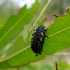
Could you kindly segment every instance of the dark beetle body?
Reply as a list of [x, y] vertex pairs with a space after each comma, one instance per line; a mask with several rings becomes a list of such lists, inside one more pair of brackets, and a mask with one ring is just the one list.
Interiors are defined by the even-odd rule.
[[41, 54], [43, 47], [44, 40], [46, 36], [45, 35], [45, 30], [46, 32], [45, 26], [42, 25], [40, 26], [35, 30], [34, 31], [33, 36], [32, 34], [31, 45], [31, 49], [32, 49], [35, 54], [36, 52], [36, 56], [38, 56], [38, 54]]

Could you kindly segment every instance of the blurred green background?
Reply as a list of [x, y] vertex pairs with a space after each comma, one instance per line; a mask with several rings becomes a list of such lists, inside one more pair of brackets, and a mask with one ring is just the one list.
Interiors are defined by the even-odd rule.
[[[58, 62], [58, 70], [70, 70], [70, 64], [69, 66], [70, 62], [70, 56], [68, 56], [69, 54], [70, 49], [68, 49], [66, 50], [60, 51], [56, 53], [51, 56], [52, 55], [46, 56], [43, 60], [33, 63], [31, 63], [25, 66], [21, 67], [21, 70], [56, 70], [55, 63], [56, 59]], [[27, 7], [32, 5], [32, 2], [35, 2], [30, 0], [30, 3], [29, 0], [0, 0], [0, 26], [1, 24], [0, 28], [5, 24], [11, 15], [16, 15], [20, 10], [23, 6], [22, 3], [23, 1], [23, 4], [27, 3]], [[44, 24], [47, 26], [51, 24], [51, 22], [52, 24], [55, 18], [53, 15], [56, 14], [57, 15], [61, 15], [65, 14], [66, 10], [66, 8], [70, 6], [70, 0], [51, 0], [51, 1], [48, 7], [45, 12], [44, 11], [43, 17], [47, 17], [47, 22]], [[42, 6], [40, 7], [44, 8], [43, 7], [47, 2], [47, 0], [40, 0]], [[8, 70], [17, 70], [17, 68], [13, 68], [11, 69], [5, 69]]]

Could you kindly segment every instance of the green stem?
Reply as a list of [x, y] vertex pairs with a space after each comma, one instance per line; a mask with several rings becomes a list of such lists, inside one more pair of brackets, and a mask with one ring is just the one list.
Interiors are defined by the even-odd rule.
[[38, 21], [46, 9], [51, 1], [52, 0], [48, 0], [47, 4], [45, 5], [42, 11], [35, 22], [32, 27], [29, 31], [31, 31]]

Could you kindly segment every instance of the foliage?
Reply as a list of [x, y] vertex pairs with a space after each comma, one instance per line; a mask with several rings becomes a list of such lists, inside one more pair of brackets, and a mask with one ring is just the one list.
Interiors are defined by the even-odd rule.
[[[6, 57], [2, 56], [4, 57], [1, 56], [0, 66], [1, 64], [0, 68], [5, 68], [14, 67], [22, 65], [24, 65], [23, 62], [23, 57], [17, 59], [19, 62], [16, 61], [17, 63], [14, 62], [14, 65], [10, 64], [12, 65], [8, 64], [9, 62], [10, 61], [6, 61], [16, 56], [16, 58], [23, 55], [23, 56], [27, 54], [25, 53], [28, 51], [29, 52], [30, 49], [31, 50], [29, 47], [31, 46], [27, 46], [30, 44], [30, 39], [32, 38], [28, 36], [31, 36], [31, 34], [34, 28], [34, 25], [36, 25], [41, 16], [48, 5], [50, 1], [51, 0], [49, 0], [44, 9], [41, 13], [40, 15], [35, 22], [31, 30], [29, 32], [28, 30], [28, 35], [25, 37], [24, 37], [21, 35], [18, 34], [23, 30], [24, 26], [30, 22], [35, 15], [36, 11], [38, 10], [40, 5], [38, 1], [36, 0], [36, 3], [31, 7], [33, 8], [27, 9], [26, 10], [26, 6], [22, 8], [18, 14], [14, 16], [14, 15], [10, 17], [8, 21], [7, 22], [0, 31], [1, 35], [0, 33], [0, 51], [2, 51], [3, 47], [4, 49], [6, 45], [12, 41], [10, 40], [14, 40], [12, 39], [16, 37], [17, 39], [16, 40], [13, 45], [13, 46], [10, 47], [5, 56]], [[24, 62], [25, 61], [24, 63], [26, 64], [30, 62], [30, 61], [28, 58], [27, 61], [25, 57], [24, 60], [25, 58]], [[25, 51], [28, 47], [29, 50], [28, 50], [26, 51]], [[19, 50], [19, 46], [21, 46], [20, 48]], [[17, 38], [16, 35], [17, 36], [19, 37]], [[25, 54], [23, 54], [24, 51]], [[14, 61], [11, 62], [12, 64], [13, 62]], [[42, 22], [44, 22], [43, 20]]]
[[70, 45], [70, 25], [69, 21], [70, 17], [70, 8], [68, 8], [68, 11], [66, 15], [65, 16], [61, 16], [57, 17], [52, 25], [50, 25], [50, 26], [46, 32], [46, 36], [50, 37], [49, 38], [45, 38], [45, 39], [44, 43], [45, 42], [43, 46], [43, 50], [42, 55], [40, 55], [37, 57], [35, 57], [35, 53], [33, 53], [30, 47], [31, 36], [34, 29], [41, 24], [44, 24], [44, 21], [42, 21], [39, 23], [37, 23], [40, 19], [43, 13], [50, 2], [50, 0], [49, 0], [45, 6], [44, 7], [42, 11], [39, 15], [33, 25], [32, 23], [30, 26], [30, 30], [28, 27], [28, 32], [26, 36], [26, 37], [21, 36], [23, 35], [19, 35], [19, 34], [23, 29], [25, 25], [30, 23], [30, 22], [34, 16], [34, 15], [39, 8], [40, 5], [37, 0], [36, 2], [33, 6], [33, 7], [27, 10], [26, 7], [26, 6], [21, 9], [19, 13], [15, 16], [14, 15], [10, 17], [6, 24], [1, 28], [0, 33], [1, 33], [0, 36], [0, 51], [4, 48], [5, 48], [6, 45], [10, 43], [13, 38], [14, 40], [15, 36], [16, 38], [15, 42], [11, 46], [6, 53], [5, 57], [0, 60], [0, 68], [9, 68], [16, 67], [20, 66], [25, 65], [31, 62], [35, 62], [40, 60], [44, 58], [46, 55], [50, 55], [60, 50], [62, 50], [68, 48]]

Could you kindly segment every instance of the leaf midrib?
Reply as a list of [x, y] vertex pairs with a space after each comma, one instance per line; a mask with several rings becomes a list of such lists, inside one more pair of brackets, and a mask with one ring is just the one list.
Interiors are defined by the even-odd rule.
[[[5, 58], [5, 59], [0, 60], [0, 62], [2, 62], [11, 58], [15, 56], [28, 49], [29, 48], [31, 47], [29, 46], [27, 46], [27, 47], [16, 53], [10, 56]], [[68, 27], [55, 33], [48, 36], [49, 38], [54, 36], [68, 29], [70, 29], [70, 27]]]
[[61, 30], [55, 33], [50, 35], [51, 36], [47, 36], [50, 37], [55, 36], [55, 35], [60, 33], [70, 28], [70, 27], [68, 27], [66, 28]]
[[0, 62], [2, 62], [6, 60], [11, 58], [12, 57], [17, 56], [15, 55], [19, 54], [24, 51], [28, 49], [29, 48], [31, 47], [29, 46], [16, 53], [8, 57], [6, 57], [6, 58], [1, 60]]

